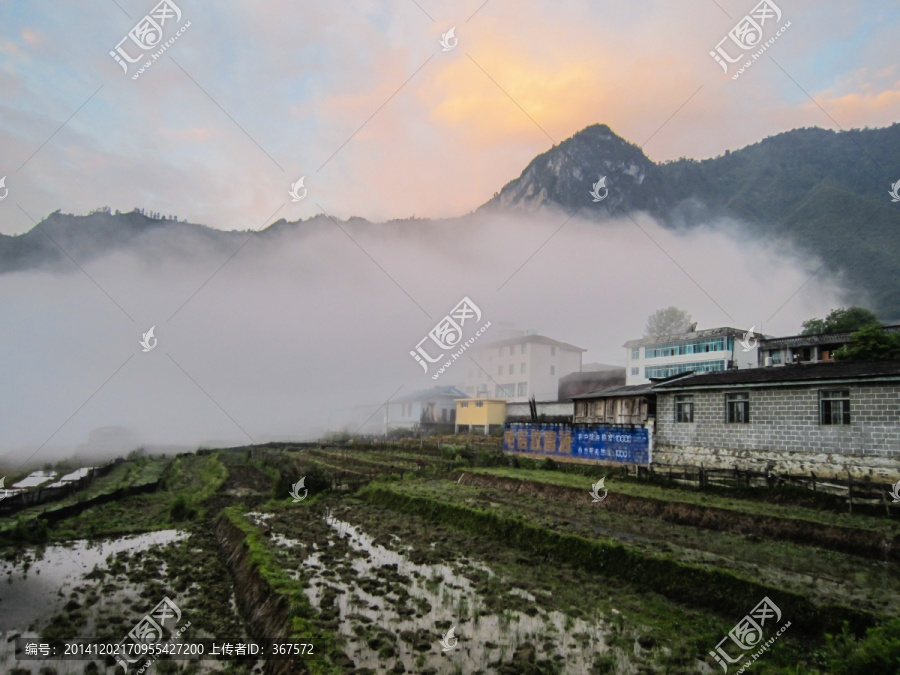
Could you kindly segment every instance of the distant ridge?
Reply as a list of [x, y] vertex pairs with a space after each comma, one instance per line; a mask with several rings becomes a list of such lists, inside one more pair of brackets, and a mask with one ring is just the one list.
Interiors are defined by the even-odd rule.
[[[669, 228], [691, 228], [729, 218], [738, 224], [741, 236], [757, 241], [790, 241], [798, 249], [825, 262], [823, 273], [840, 274], [859, 303], [888, 318], [900, 318], [900, 203], [892, 203], [888, 192], [892, 183], [900, 179], [900, 123], [884, 128], [836, 132], [817, 128], [798, 129], [773, 136], [739, 150], [706, 160], [681, 159], [663, 164], [653, 163], [640, 149], [602, 124], [593, 124], [533, 159], [520, 174], [477, 210], [476, 214], [531, 212], [552, 207], [599, 223], [625, 214], [647, 212]], [[81, 262], [122, 249], [154, 250], [155, 255], [188, 257], [201, 248], [232, 253], [251, 233], [229, 232], [140, 212], [114, 213], [102, 209], [84, 217], [55, 212], [30, 231], [16, 236], [0, 235], [0, 273], [39, 268], [71, 268], [67, 254]], [[325, 220], [319, 215], [302, 223], [280, 220], [260, 232], [260, 237], [302, 236], [307, 226]], [[590, 193], [594, 183], [605, 177], [605, 197], [596, 203]]]

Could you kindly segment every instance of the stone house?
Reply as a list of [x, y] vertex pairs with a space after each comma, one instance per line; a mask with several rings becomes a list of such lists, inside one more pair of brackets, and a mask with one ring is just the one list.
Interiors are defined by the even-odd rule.
[[815, 473], [820, 476], [861, 478], [867, 476], [892, 482], [900, 479], [900, 362], [815, 363], [687, 375], [653, 385], [656, 396], [655, 463], [730, 468], [771, 469], [782, 473]]

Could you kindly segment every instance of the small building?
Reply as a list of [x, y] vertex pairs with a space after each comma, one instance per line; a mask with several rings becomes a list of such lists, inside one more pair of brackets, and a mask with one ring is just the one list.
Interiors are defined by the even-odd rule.
[[455, 387], [451, 386], [439, 386], [431, 389], [421, 390], [391, 401], [387, 411], [386, 427], [395, 428], [416, 429], [433, 427], [441, 425], [454, 425], [457, 407], [456, 399], [465, 397], [464, 393]]
[[656, 396], [651, 384], [625, 385], [583, 394], [573, 397], [574, 405], [574, 424], [617, 424], [643, 426], [652, 423], [656, 406]]
[[583, 364], [581, 371], [566, 374], [559, 380], [557, 401], [567, 401], [578, 395], [626, 384], [625, 368], [621, 366], [616, 366], [598, 363]]
[[[781, 337], [764, 338], [759, 340], [758, 358], [758, 366], [779, 366], [800, 363], [830, 362], [834, 360], [834, 351], [849, 344], [851, 340], [852, 332], [843, 333], [800, 335]], [[900, 333], [900, 325], [884, 326], [885, 331], [893, 333]]]
[[506, 408], [507, 404], [506, 399], [486, 398], [461, 398], [456, 400], [456, 417], [455, 432], [458, 433], [461, 426], [467, 427], [470, 434], [476, 426], [482, 428], [485, 435], [490, 433], [491, 428], [503, 428], [507, 412]]
[[473, 362], [468, 364], [465, 386], [465, 395], [480, 398], [492, 397], [515, 401], [526, 401], [532, 397], [542, 400], [552, 400], [557, 396], [560, 379], [563, 375], [581, 370], [583, 353], [585, 349], [538, 334], [533, 330], [519, 331], [508, 328], [501, 332], [503, 339], [482, 345], [477, 343], [467, 351]]
[[749, 341], [750, 349], [746, 349], [740, 342], [745, 339], [746, 331], [728, 327], [722, 327], [657, 337], [632, 340], [625, 343], [627, 363], [626, 368], [626, 385], [648, 384], [652, 379], [665, 378], [688, 372], [700, 373], [752, 368], [757, 367], [758, 359], [755, 341]]
[[654, 385], [657, 405], [654, 461], [664, 464], [730, 468], [750, 468], [798, 474], [814, 472], [819, 476], [887, 479], [892, 483], [900, 478], [900, 361], [816, 363], [687, 375]]

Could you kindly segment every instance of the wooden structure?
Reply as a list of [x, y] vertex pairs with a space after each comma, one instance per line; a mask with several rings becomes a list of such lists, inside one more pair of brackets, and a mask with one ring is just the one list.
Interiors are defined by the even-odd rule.
[[574, 405], [574, 423], [579, 424], [610, 424], [644, 426], [655, 416], [655, 395], [650, 384], [619, 386], [579, 395], [573, 397]]

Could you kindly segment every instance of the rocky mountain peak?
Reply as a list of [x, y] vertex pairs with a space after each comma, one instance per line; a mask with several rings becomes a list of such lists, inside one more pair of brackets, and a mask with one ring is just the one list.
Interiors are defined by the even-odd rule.
[[606, 124], [595, 124], [584, 129], [535, 158], [516, 179], [507, 184], [483, 209], [525, 210], [532, 211], [542, 207], [556, 206], [572, 214], [584, 209], [583, 215], [604, 218], [618, 211], [646, 210], [659, 214], [666, 205], [663, 184], [658, 167], [646, 157], [640, 148], [617, 135]]

